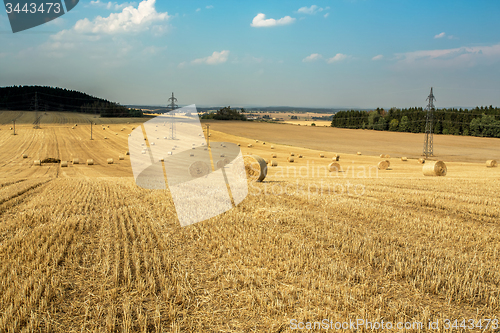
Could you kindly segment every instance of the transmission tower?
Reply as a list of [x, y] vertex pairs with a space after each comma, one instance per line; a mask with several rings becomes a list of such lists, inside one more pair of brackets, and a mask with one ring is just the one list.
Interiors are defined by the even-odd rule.
[[176, 131], [175, 120], [174, 111], [176, 107], [179, 107], [174, 103], [178, 100], [174, 97], [174, 93], [172, 91], [172, 97], [171, 97], [167, 100], [171, 101], [170, 107], [171, 107], [170, 115], [171, 129], [171, 139], [174, 140], [176, 139]]
[[429, 102], [426, 108], [427, 113], [426, 116], [426, 122], [425, 137], [423, 150], [423, 154], [426, 158], [429, 156], [433, 156], [433, 125], [434, 111], [435, 109], [434, 104], [435, 98], [433, 94], [433, 89], [431, 86], [430, 95], [426, 98]]

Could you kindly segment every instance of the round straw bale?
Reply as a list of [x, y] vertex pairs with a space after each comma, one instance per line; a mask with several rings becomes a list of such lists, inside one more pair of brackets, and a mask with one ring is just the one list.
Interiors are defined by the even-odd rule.
[[272, 160], [271, 162], [271, 166], [274, 167], [278, 166], [278, 164], [276, 160]]
[[73, 159], [72, 163], [75, 164], [79, 164], [79, 158], [73, 158]]
[[339, 161], [340, 157], [339, 155], [335, 154], [332, 158], [333, 161]]
[[277, 158], [277, 154], [273, 153], [272, 155], [271, 153], [272, 158]]
[[10, 126], [10, 130], [13, 130], [12, 126], [11, 128]]
[[237, 146], [241, 146], [239, 142], [237, 145]]
[[105, 130], [107, 128], [104, 127], [101, 129]]
[[68, 167], [68, 162], [66, 161], [61, 161], [61, 167]]
[[319, 156], [320, 158], [324, 158], [326, 156], [324, 154], [320, 153]]
[[287, 159], [287, 160], [289, 163], [293, 163], [294, 161], [294, 157], [293, 156], [289, 156]]
[[260, 140], [255, 140], [256, 143], [260, 142], [258, 141]]
[[248, 148], [252, 148], [254, 146], [252, 144], [248, 144], [247, 146]]
[[75, 129], [74, 125], [72, 128], [73, 129]]
[[94, 160], [92, 159], [87, 159], [87, 165], [94, 165]]
[[26, 154], [22, 154], [22, 158], [24, 159], [28, 158], [28, 155]]
[[265, 161], [267, 165], [269, 165], [271, 160], [270, 159], [266, 159]]
[[104, 137], [105, 141], [107, 138], [108, 137]]
[[123, 155], [119, 155], [119, 160], [124, 160], [124, 156]]
[[361, 152], [357, 152], [357, 155], [362, 155], [362, 153]]
[[108, 158], [107, 160], [107, 164], [113, 164], [114, 162], [113, 158]]
[[135, 130], [135, 127], [132, 127], [132, 130]]
[[295, 156], [295, 154], [294, 153], [290, 153], [290, 156]]
[[225, 163], [223, 159], [219, 160], [216, 163], [216, 165], [217, 169], [221, 169], [225, 167]]
[[205, 162], [201, 161], [196, 161], [191, 164], [189, 168], [189, 172], [191, 176], [196, 178], [208, 175], [211, 169]]
[[401, 161], [405, 161], [406, 162], [407, 161], [407, 157], [401, 157]]
[[41, 160], [34, 160], [33, 164], [37, 166], [41, 166]]
[[128, 151], [124, 154], [128, 156], [129, 155], [130, 155], [129, 151]]
[[380, 161], [378, 164], [378, 169], [382, 170], [386, 170], [390, 165], [390, 162], [387, 160], [383, 160], [385, 161]]
[[275, 149], [274, 146], [269, 147], [272, 149]]
[[328, 165], [328, 168], [331, 173], [332, 172], [338, 172], [340, 170], [340, 166], [339, 163], [337, 163], [333, 162]]
[[190, 157], [194, 157], [194, 153], [190, 153]]
[[75, 125], [75, 127], [79, 125], [75, 124], [74, 127]]
[[264, 142], [261, 144], [265, 145], [267, 143]]
[[299, 158], [303, 158], [303, 155], [299, 154], [298, 157]]
[[447, 173], [447, 168], [444, 162], [442, 161], [430, 161], [424, 165], [422, 170], [424, 175], [427, 176], [445, 176]]
[[260, 182], [264, 180], [267, 175], [267, 166], [266, 162], [262, 157], [255, 155], [248, 155], [243, 158], [247, 178], [253, 181]]
[[421, 158], [419, 158], [418, 161], [418, 163], [423, 164], [425, 163], [425, 159]]
[[380, 158], [384, 158], [386, 156], [384, 154], [380, 154]]
[[386, 154], [385, 157], [386, 158], [390, 158], [390, 155]]
[[489, 167], [497, 167], [497, 161], [495, 160], [489, 160], [487, 161], [486, 162], [486, 166]]

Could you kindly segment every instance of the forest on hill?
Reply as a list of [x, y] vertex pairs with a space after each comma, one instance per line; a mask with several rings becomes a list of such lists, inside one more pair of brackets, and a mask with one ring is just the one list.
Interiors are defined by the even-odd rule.
[[[364, 129], [370, 129], [384, 131], [393, 131], [417, 133], [425, 133], [427, 111], [422, 108], [415, 108], [401, 109], [393, 108], [387, 111], [382, 108], [377, 108], [376, 110], [370, 111], [339, 111], [333, 116], [331, 126], [341, 128]], [[444, 134], [489, 137], [500, 137], [500, 109], [491, 105], [488, 107], [477, 107], [473, 109], [464, 109], [448, 108], [434, 110], [433, 133], [438, 134]]]
[[51, 111], [78, 112], [94, 114], [98, 114], [102, 117], [141, 117], [143, 114], [141, 110], [126, 107], [114, 102], [92, 96], [82, 92], [60, 88], [45, 86], [13, 86], [9, 87], [0, 87], [0, 110], [27, 111]]

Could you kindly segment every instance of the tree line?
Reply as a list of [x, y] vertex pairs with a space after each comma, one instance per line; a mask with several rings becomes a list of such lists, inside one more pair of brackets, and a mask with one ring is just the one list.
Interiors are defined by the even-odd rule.
[[[369, 129], [384, 131], [394, 131], [416, 133], [425, 133], [427, 111], [420, 107], [402, 109], [394, 108], [387, 110], [380, 108], [370, 111], [359, 111], [355, 110], [339, 111], [333, 116], [331, 126], [340, 128]], [[433, 133], [440, 134], [492, 137], [500, 137], [500, 109], [491, 105], [488, 107], [477, 107], [473, 109], [467, 109], [445, 108], [434, 110]]]
[[77, 112], [98, 114], [102, 117], [140, 117], [143, 115], [142, 110], [134, 109], [130, 109], [117, 103], [112, 102], [77, 91], [47, 86], [12, 86], [10, 87], [0, 87], [0, 110], [27, 111], [52, 111]]
[[247, 119], [243, 112], [246, 112], [245, 111], [242, 107], [241, 112], [236, 109], [232, 109], [229, 105], [228, 107], [224, 107], [218, 110], [217, 112], [213, 113], [206, 114], [201, 117], [203, 119], [227, 120], [241, 120], [246, 121]]

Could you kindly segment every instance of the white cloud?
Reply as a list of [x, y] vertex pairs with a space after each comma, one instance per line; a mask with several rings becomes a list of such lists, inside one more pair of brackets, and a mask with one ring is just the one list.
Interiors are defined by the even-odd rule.
[[196, 12], [200, 12], [201, 10], [201, 8], [197, 8], [196, 11]]
[[322, 59], [322, 55], [317, 53], [314, 53], [306, 57], [301, 61], [305, 62], [312, 62], [317, 60]]
[[403, 53], [396, 54], [396, 58], [398, 61], [397, 66], [406, 68], [413, 67], [428, 67], [437, 68], [452, 67], [457, 68], [472, 67], [481, 64], [489, 65], [500, 61], [500, 44], [488, 46], [461, 47], [451, 49], [431, 50], [425, 50]]
[[435, 40], [436, 39], [442, 38], [446, 36], [445, 32], [442, 32], [434, 36]]
[[196, 59], [191, 62], [193, 64], [205, 64], [212, 65], [224, 63], [228, 60], [228, 58], [230, 51], [226, 50], [224, 50], [220, 52], [214, 51], [211, 56], [210, 56], [203, 58]]
[[[112, 13], [107, 17], [98, 16], [91, 21], [86, 18], [79, 20], [72, 29], [74, 32], [81, 33], [98, 33], [111, 34], [135, 32], [148, 30], [155, 23], [163, 23], [169, 19], [170, 17], [167, 12], [160, 13], [156, 11], [155, 6], [156, 0], [144, 0], [139, 3], [137, 8], [130, 6], [123, 8], [120, 13]], [[67, 32], [69, 30], [64, 30], [54, 36], [56, 39]]]
[[340, 53], [338, 53], [333, 57], [329, 58], [327, 61], [327, 63], [331, 63], [340, 61], [344, 60], [349, 57], [348, 56], [344, 54]]
[[[302, 7], [297, 10], [297, 13], [307, 14], [312, 15], [322, 11], [326, 9], [317, 6], [317, 5], [313, 5], [309, 7]], [[329, 9], [329, 7], [325, 8], [328, 9]]]
[[323, 15], [325, 17], [323, 18], [327, 18], [330, 14], [331, 13], [327, 13]]
[[95, 6], [108, 9], [109, 10], [122, 10], [122, 9], [130, 6], [134, 6], [137, 2], [133, 2], [129, 3], [127, 2], [119, 4], [116, 2], [102, 2], [99, 0], [93, 0], [89, 2], [91, 6]]
[[291, 24], [291, 23], [295, 22], [295, 18], [289, 17], [291, 16], [286, 16], [277, 20], [271, 18], [267, 20], [265, 14], [261, 13], [258, 13], [253, 19], [251, 25], [253, 27], [269, 27], [283, 25]]
[[372, 60], [377, 61], [375, 60], [380, 60], [384, 58], [384, 56], [380, 54], [381, 55], [377, 55], [372, 58]]
[[204, 8], [208, 9], [212, 9], [215, 7], [213, 5], [209, 5]]

